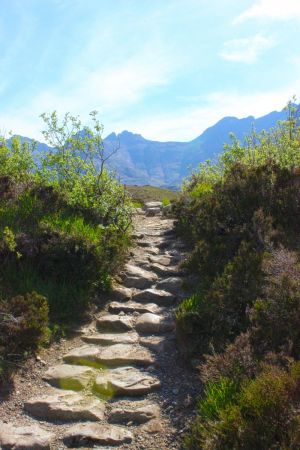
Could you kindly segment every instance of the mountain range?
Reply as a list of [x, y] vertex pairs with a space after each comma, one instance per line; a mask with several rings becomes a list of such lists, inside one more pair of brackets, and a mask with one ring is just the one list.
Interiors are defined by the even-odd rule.
[[[200, 163], [208, 159], [214, 159], [222, 151], [225, 144], [230, 142], [230, 133], [234, 133], [237, 138], [242, 141], [251, 131], [254, 127], [257, 132], [270, 129], [280, 120], [286, 119], [286, 111], [274, 111], [260, 118], [249, 117], [240, 119], [233, 117], [225, 117], [212, 126], [208, 128], [199, 136], [188, 142], [163, 142], [148, 140], [140, 135], [125, 131], [119, 134], [112, 133], [104, 139], [104, 145], [108, 152], [118, 148], [117, 152], [109, 159], [108, 164], [111, 169], [115, 170], [123, 183], [131, 185], [149, 185], [175, 188], [179, 186], [184, 178]], [[46, 148], [45, 144], [40, 144], [37, 149], [42, 152]]]

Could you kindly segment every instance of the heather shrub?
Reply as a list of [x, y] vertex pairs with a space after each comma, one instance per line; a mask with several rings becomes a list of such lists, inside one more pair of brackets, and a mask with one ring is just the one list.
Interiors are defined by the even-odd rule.
[[300, 268], [296, 254], [281, 247], [264, 260], [263, 269], [265, 280], [262, 296], [256, 300], [251, 311], [251, 341], [255, 350], [258, 355], [263, 355], [269, 351], [280, 352], [298, 359], [300, 356]]
[[195, 295], [190, 299], [184, 300], [177, 310], [177, 328], [181, 341], [181, 345], [187, 354], [192, 354], [195, 350], [199, 356], [213, 349], [218, 352], [224, 349], [229, 342], [242, 332], [246, 331], [249, 324], [249, 316], [248, 312], [260, 291], [262, 253], [253, 251], [252, 247], [247, 242], [242, 242], [237, 254], [225, 267], [223, 273], [215, 279], [207, 293]]
[[200, 375], [205, 387], [197, 409], [197, 417], [185, 442], [185, 448], [210, 450], [299, 449], [300, 423], [299, 418], [300, 392], [299, 363], [295, 362], [300, 356], [299, 324], [299, 308], [300, 282], [299, 261], [300, 173], [299, 144], [300, 128], [292, 113], [293, 107], [289, 104], [289, 119], [268, 133], [252, 134], [243, 145], [234, 138], [217, 162], [204, 164], [184, 183], [181, 196], [175, 208], [177, 216], [177, 230], [189, 244], [191, 251], [186, 266], [197, 280], [192, 287], [192, 295], [182, 301], [177, 310], [177, 329], [180, 344], [185, 358], [196, 357], [200, 362]]
[[42, 344], [46, 342], [49, 337], [48, 320], [48, 315], [49, 311], [48, 306], [47, 299], [35, 292], [24, 294], [24, 296], [18, 295], [5, 302], [3, 300], [0, 305], [1, 318], [0, 323], [0, 346], [2, 354], [17, 353], [22, 356], [22, 352], [36, 349]]
[[205, 355], [205, 361], [201, 364], [200, 369], [201, 380], [205, 383], [212, 381], [216, 382], [223, 378], [234, 380], [237, 385], [240, 385], [244, 380], [253, 378], [259, 370], [258, 364], [259, 362], [253, 353], [253, 350], [249, 338], [249, 333], [243, 333], [236, 338], [233, 343], [229, 344], [223, 353], [217, 353]]
[[[192, 428], [191, 434], [186, 437], [185, 448], [189, 449], [222, 450], [220, 449], [249, 450], [256, 449], [267, 450], [271, 448], [278, 449], [297, 448], [294, 443], [299, 441], [299, 423], [297, 409], [300, 400], [299, 393], [299, 363], [297, 363], [288, 371], [272, 366], [265, 366], [262, 372], [254, 379], [244, 382], [239, 392], [235, 391], [233, 395], [228, 394], [224, 395], [224, 381], [213, 385], [218, 393], [213, 394], [214, 398], [226, 398], [226, 402], [222, 400], [211, 414], [202, 415], [202, 409], [206, 410], [206, 405], [212, 395], [208, 389], [205, 397], [199, 401], [197, 418]], [[233, 381], [228, 379], [228, 385], [232, 387]]]

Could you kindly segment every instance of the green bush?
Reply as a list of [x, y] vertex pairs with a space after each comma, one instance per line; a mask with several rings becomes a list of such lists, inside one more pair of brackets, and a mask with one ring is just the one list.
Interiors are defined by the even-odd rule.
[[[271, 448], [278, 449], [296, 449], [295, 442], [299, 443], [299, 423], [297, 408], [300, 399], [299, 394], [300, 376], [299, 363], [296, 363], [289, 372], [274, 366], [265, 366], [264, 370], [254, 379], [244, 383], [239, 393], [235, 391], [233, 381], [228, 379], [227, 384], [223, 381], [213, 385], [213, 390], [207, 390], [205, 398], [199, 402], [199, 414], [192, 428], [191, 434], [186, 438], [185, 449], [221, 450], [225, 449], [240, 450], [250, 450], [254, 449], [267, 450]], [[212, 404], [212, 414], [203, 414], [202, 410], [207, 411], [207, 404]]]

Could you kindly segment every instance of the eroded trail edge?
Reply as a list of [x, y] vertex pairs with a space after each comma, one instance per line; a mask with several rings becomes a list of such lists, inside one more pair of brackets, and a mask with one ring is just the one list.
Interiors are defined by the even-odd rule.
[[59, 347], [55, 364], [53, 350], [49, 352], [49, 358], [37, 365], [30, 376], [29, 371], [20, 374], [16, 381], [16, 390], [10, 398], [3, 401], [1, 406], [0, 443], [5, 449], [33, 448], [42, 449], [56, 449], [88, 447], [161, 450], [179, 449], [186, 424], [192, 413], [195, 396], [193, 374], [185, 367], [177, 349], [174, 318], [175, 307], [184, 295], [182, 288], [183, 275], [179, 267], [185, 250], [173, 231], [173, 221], [162, 217], [157, 208], [153, 216], [137, 215], [135, 221], [135, 245], [109, 300], [106, 309], [95, 316], [95, 320], [83, 330], [80, 337]]

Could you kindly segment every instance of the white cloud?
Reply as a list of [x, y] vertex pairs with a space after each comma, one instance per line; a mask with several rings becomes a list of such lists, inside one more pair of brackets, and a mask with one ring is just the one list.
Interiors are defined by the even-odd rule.
[[300, 0], [259, 0], [254, 3], [250, 8], [246, 10], [235, 19], [234, 23], [240, 23], [250, 19], [256, 19], [263, 18], [261, 19], [283, 20], [300, 19]]
[[286, 104], [293, 94], [300, 91], [300, 78], [296, 83], [277, 91], [261, 92], [253, 92], [248, 94], [244, 94], [239, 92], [216, 92], [212, 93], [206, 97], [199, 98], [198, 103], [202, 106], [196, 106], [193, 100], [193, 106], [178, 110], [175, 114], [159, 115], [148, 117], [143, 117], [139, 120], [134, 120], [134, 129], [132, 126], [132, 121], [115, 123], [111, 129], [105, 131], [115, 131], [120, 132], [125, 129], [141, 134], [146, 138], [155, 140], [166, 141], [172, 140], [185, 141], [191, 140], [197, 137], [208, 127], [213, 125], [219, 120], [226, 116], [232, 116], [240, 118], [247, 117], [251, 115], [258, 117], [265, 115], [274, 110], [280, 111]]
[[145, 47], [142, 51], [123, 62], [105, 67], [101, 62], [102, 66], [90, 71], [88, 67], [80, 68], [77, 72], [70, 70], [67, 77], [56, 87], [41, 91], [27, 103], [26, 107], [17, 109], [15, 105], [11, 111], [6, 111], [0, 114], [0, 125], [1, 129], [11, 130], [16, 133], [41, 139], [40, 130], [42, 126], [39, 116], [42, 112], [50, 112], [54, 110], [63, 115], [68, 110], [73, 114], [79, 114], [83, 120], [88, 119], [88, 113], [92, 110], [98, 110], [101, 116], [117, 112], [121, 114], [127, 108], [139, 102], [151, 89], [164, 86], [168, 83], [174, 68], [173, 64], [163, 52], [150, 52]]
[[272, 48], [276, 44], [272, 38], [263, 36], [258, 34], [249, 38], [244, 38], [231, 40], [224, 43], [222, 51], [221, 50], [220, 55], [223, 59], [234, 62], [239, 62], [249, 64], [256, 62], [261, 53], [268, 49]]

